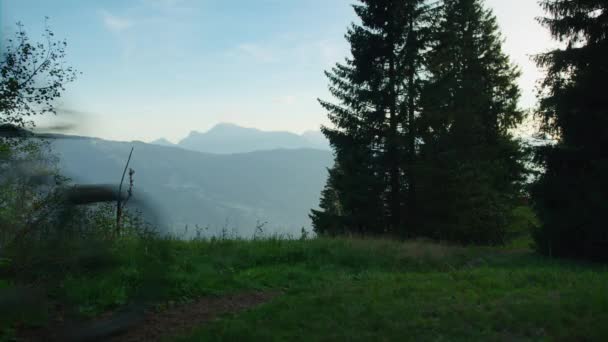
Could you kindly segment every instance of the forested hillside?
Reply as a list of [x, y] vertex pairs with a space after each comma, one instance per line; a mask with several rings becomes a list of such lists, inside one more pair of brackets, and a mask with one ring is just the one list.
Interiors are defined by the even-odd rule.
[[163, 219], [162, 224], [170, 226], [172, 232], [181, 236], [187, 224], [190, 230], [185, 236], [194, 236], [197, 224], [204, 235], [219, 235], [224, 229], [230, 234], [247, 237], [252, 236], [257, 226], [262, 225], [266, 233], [299, 234], [303, 227], [310, 231], [312, 227], [306, 212], [318, 203], [319, 193], [327, 174], [326, 170], [331, 164], [331, 152], [309, 149], [275, 150], [226, 155], [218, 155], [195, 152], [176, 147], [167, 147], [141, 143], [112, 142], [98, 139], [65, 137], [66, 139], [53, 139], [52, 148], [59, 158], [60, 170], [76, 184], [118, 184], [131, 147], [135, 147], [130, 167], [135, 171], [134, 182], [134, 195], [146, 198]]

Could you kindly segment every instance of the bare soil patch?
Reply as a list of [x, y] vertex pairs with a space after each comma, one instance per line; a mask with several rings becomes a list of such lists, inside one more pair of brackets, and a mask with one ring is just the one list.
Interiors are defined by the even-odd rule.
[[53, 327], [34, 329], [20, 329], [18, 341], [105, 341], [120, 342], [157, 341], [181, 334], [186, 334], [223, 314], [235, 313], [249, 309], [264, 303], [268, 302], [281, 293], [275, 292], [248, 292], [236, 294], [200, 298], [190, 303], [175, 306], [160, 311], [152, 310], [145, 311], [137, 310], [121, 313], [108, 313], [96, 320], [85, 324], [77, 324], [78, 328], [71, 324], [63, 322], [62, 315], [58, 309], [53, 320]]
[[180, 306], [157, 313], [151, 312], [147, 314], [143, 322], [131, 329], [125, 334], [112, 339], [112, 341], [119, 342], [152, 341], [157, 341], [161, 339], [179, 334], [185, 334], [223, 314], [240, 312], [267, 302], [271, 300], [280, 293], [273, 292], [253, 292], [216, 297], [206, 297], [185, 305]]

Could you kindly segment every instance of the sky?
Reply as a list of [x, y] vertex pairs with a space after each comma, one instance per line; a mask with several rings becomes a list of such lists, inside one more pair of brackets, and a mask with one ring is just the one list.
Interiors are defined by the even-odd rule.
[[[149, 141], [162, 137], [177, 142], [193, 131], [206, 131], [217, 123], [226, 122], [267, 130], [282, 130], [300, 133], [309, 130], [318, 130], [321, 124], [328, 124], [326, 114], [316, 98], [331, 99], [323, 72], [349, 55], [349, 47], [344, 37], [347, 27], [356, 19], [349, 0], [0, 0], [0, 30], [4, 39], [15, 31], [16, 21], [21, 21], [32, 40], [41, 40], [45, 19], [57, 38], [65, 38], [68, 43], [66, 62], [82, 73], [56, 104], [60, 111], [54, 122], [77, 123], [72, 133], [114, 140], [134, 140]], [[486, 0], [486, 5], [492, 8], [497, 17], [505, 40], [504, 49], [524, 73], [519, 81], [523, 93], [521, 108], [529, 108], [535, 105], [535, 83], [543, 76], [528, 57], [554, 46], [547, 31], [534, 20], [542, 13], [535, 0]]]

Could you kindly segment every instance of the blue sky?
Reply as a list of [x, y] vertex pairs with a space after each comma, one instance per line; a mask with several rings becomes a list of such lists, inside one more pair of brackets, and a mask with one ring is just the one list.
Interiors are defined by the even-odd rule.
[[[220, 122], [228, 122], [268, 130], [286, 130], [298, 133], [317, 128], [328, 120], [315, 98], [330, 99], [323, 71], [348, 55], [348, 46], [344, 39], [347, 26], [355, 19], [349, 0], [0, 0], [0, 28], [5, 36], [14, 30], [16, 21], [22, 21], [31, 38], [39, 39], [47, 15], [50, 26], [57, 36], [68, 40], [68, 62], [83, 73], [69, 88], [57, 105], [72, 115], [65, 114], [53, 120], [79, 122], [73, 133], [119, 140], [151, 140], [161, 137], [177, 142], [192, 130], [203, 131]], [[525, 108], [534, 105], [534, 84], [541, 75], [527, 56], [548, 49], [552, 44], [546, 31], [533, 20], [542, 13], [534, 0], [487, 0], [487, 5], [494, 9], [505, 37], [505, 49], [524, 72], [520, 82], [524, 95], [521, 105]]]

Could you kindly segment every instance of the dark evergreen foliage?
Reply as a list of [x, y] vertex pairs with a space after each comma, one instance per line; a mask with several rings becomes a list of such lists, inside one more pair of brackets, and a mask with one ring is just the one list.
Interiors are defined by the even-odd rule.
[[341, 101], [340, 106], [322, 101], [335, 128], [323, 128], [336, 153], [336, 164], [330, 175], [321, 203], [321, 210], [311, 214], [317, 233], [387, 233], [408, 237], [422, 236], [468, 243], [502, 243], [519, 197], [523, 171], [521, 148], [508, 131], [522, 121], [523, 113], [516, 107], [520, 94], [515, 82], [519, 74], [502, 50], [502, 41], [495, 18], [480, 0], [410, 1], [369, 1], [354, 7], [362, 22], [362, 26], [353, 25], [347, 36], [352, 48], [353, 58], [344, 65], [338, 65], [328, 74], [333, 95]]
[[534, 201], [542, 226], [534, 235], [539, 250], [547, 255], [608, 259], [608, 231], [604, 215], [608, 210], [608, 98], [605, 84], [608, 77], [608, 3], [604, 0], [545, 0], [540, 3], [548, 15], [539, 21], [548, 28], [555, 39], [563, 43], [563, 47], [535, 57], [538, 65], [546, 70], [547, 76], [541, 84], [539, 113], [544, 122], [543, 131], [554, 136], [558, 143], [538, 149], [537, 157], [544, 167], [545, 172], [534, 185], [532, 190]]
[[352, 25], [346, 37], [351, 46], [352, 57], [343, 64], [338, 64], [326, 74], [330, 82], [330, 91], [340, 104], [320, 101], [329, 114], [333, 127], [324, 127], [323, 132], [328, 138], [335, 152], [336, 165], [332, 171], [321, 204], [323, 211], [313, 211], [312, 216], [317, 233], [355, 232], [365, 234], [378, 234], [382, 233], [403, 234], [404, 223], [413, 219], [401, 213], [412, 214], [407, 208], [412, 206], [414, 185], [411, 171], [413, 162], [415, 135], [414, 125], [415, 105], [418, 95], [419, 70], [422, 62], [423, 41], [427, 8], [425, 0], [361, 0], [354, 8], [361, 21], [361, 25]]
[[430, 77], [424, 88], [420, 124], [422, 144], [419, 166], [420, 206], [424, 220], [420, 222], [419, 233], [435, 238], [470, 243], [498, 244], [504, 242], [506, 230], [519, 197], [523, 170], [521, 162], [522, 152], [520, 147], [508, 131], [521, 122], [523, 115], [517, 105], [520, 95], [516, 80], [520, 73], [502, 50], [502, 40], [495, 16], [478, 0], [444, 0], [440, 18], [436, 27], [434, 43], [428, 55], [427, 66]]

